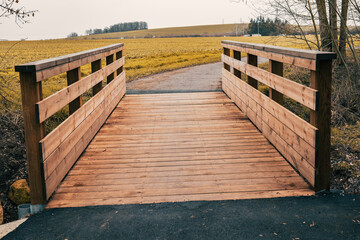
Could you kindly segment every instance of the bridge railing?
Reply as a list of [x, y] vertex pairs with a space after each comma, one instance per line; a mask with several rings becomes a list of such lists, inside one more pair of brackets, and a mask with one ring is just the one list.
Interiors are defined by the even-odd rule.
[[[317, 191], [322, 190], [329, 190], [330, 184], [330, 140], [332, 60], [336, 57], [335, 53], [285, 48], [265, 45], [228, 41], [222, 41], [223, 52], [222, 59], [224, 67], [222, 73], [222, 87], [224, 91], [249, 118], [265, 136]], [[310, 87], [303, 85], [283, 77], [283, 63], [311, 70]], [[284, 95], [310, 109], [310, 123], [304, 120], [283, 106]], [[269, 59], [269, 71], [258, 68], [258, 57]], [[262, 93], [257, 89], [259, 82], [269, 87], [269, 96]], [[241, 53], [247, 53], [247, 62], [241, 61]]]
[[[20, 73], [20, 79], [24, 120], [28, 170], [31, 193], [31, 201], [32, 205], [45, 204], [65, 176], [119, 102], [126, 92], [125, 75], [123, 68], [125, 60], [122, 54], [124, 44], [115, 44], [109, 46], [64, 56], [39, 61], [16, 66], [15, 70]], [[67, 87], [43, 99], [42, 94], [42, 81], [65, 72], [67, 73]], [[44, 121], [69, 104], [69, 117], [47, 135], [45, 136]], [[81, 79], [80, 66], [91, 63], [92, 73]], [[82, 105], [82, 94], [92, 89], [93, 95], [86, 103]], [[102, 59], [106, 60], [106, 66], [102, 69]], [[103, 79], [107, 79], [107, 84], [103, 87]]]

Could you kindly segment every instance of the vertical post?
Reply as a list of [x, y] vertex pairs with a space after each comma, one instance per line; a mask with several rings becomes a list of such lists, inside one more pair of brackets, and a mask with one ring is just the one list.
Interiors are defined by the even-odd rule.
[[[272, 60], [269, 60], [269, 72], [273, 73], [280, 76], [283, 76], [283, 63], [281, 62], [276, 61]], [[269, 88], [269, 97], [278, 103], [282, 105], [283, 105], [283, 94], [271, 88]]]
[[[116, 53], [116, 60], [120, 59], [121, 57], [122, 59], [122, 50]], [[117, 70], [117, 76], [121, 74], [122, 71], [123, 73], [123, 66], [122, 66], [118, 69]]]
[[[240, 60], [241, 62], [241, 52], [235, 50], [233, 51], [234, 55], [234, 59]], [[235, 69], [234, 70], [234, 75], [241, 79], [241, 72], [239, 70]]]
[[[91, 67], [92, 73], [93, 73], [101, 69], [101, 59], [97, 60], [91, 63]], [[99, 82], [99, 83], [95, 85], [92, 89], [93, 93], [93, 96], [97, 94], [97, 93], [101, 91], [102, 87], [102, 82]]]
[[[247, 58], [247, 63], [250, 65], [257, 66], [258, 64], [258, 60], [257, 56], [250, 54], [246, 54], [248, 55]], [[258, 81], [248, 76], [248, 84], [257, 89], [258, 87]]]
[[[76, 68], [67, 72], [67, 82], [68, 86], [80, 80], [81, 78], [81, 73], [80, 68]], [[71, 102], [69, 104], [69, 116], [82, 106], [82, 98], [80, 95], [79, 97], [75, 99]]]
[[[223, 48], [223, 52], [225, 54], [223, 55], [230, 56], [230, 49], [226, 48]], [[228, 64], [224, 63], [224, 68], [229, 71], [230, 71], [230, 66]]]
[[31, 200], [32, 205], [46, 204], [46, 193], [44, 177], [44, 173], [41, 149], [39, 143], [45, 136], [44, 124], [39, 123], [35, 106], [36, 103], [42, 100], [42, 87], [41, 82], [37, 82], [35, 72], [20, 72], [20, 79], [22, 99], [25, 134], [26, 149], [27, 155], [27, 163], [29, 180]]
[[317, 111], [310, 110], [310, 123], [318, 129], [315, 148], [316, 148], [315, 165], [315, 191], [325, 190], [329, 191], [330, 187], [330, 135], [331, 113], [331, 90], [332, 68], [332, 61], [330, 60], [318, 61], [318, 66], [316, 71], [311, 71], [311, 76], [310, 87], [318, 91], [317, 100]]
[[[109, 65], [114, 62], [114, 56], [113, 54], [106, 57], [106, 65]], [[115, 73], [111, 73], [107, 78], [107, 83], [109, 83], [113, 80], [115, 75], [113, 74]]]

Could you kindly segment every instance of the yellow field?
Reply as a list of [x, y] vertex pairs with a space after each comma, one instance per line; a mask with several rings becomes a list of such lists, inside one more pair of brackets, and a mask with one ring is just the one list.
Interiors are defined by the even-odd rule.
[[[126, 58], [126, 63], [125, 68], [128, 81], [141, 77], [165, 71], [194, 65], [220, 61], [221, 48], [220, 44], [221, 40], [232, 40], [292, 47], [306, 47], [305, 45], [289, 41], [289, 39], [282, 37], [237, 37], [230, 38], [211, 37], [207, 38], [172, 38], [150, 39], [139, 39], [87, 40], [66, 40], [26, 41], [18, 43], [14, 46], [15, 42], [0, 42], [0, 56], [6, 56], [0, 65], [2, 70], [0, 73], [1, 80], [0, 85], [1, 94], [13, 102], [20, 103], [20, 92], [18, 74], [14, 72], [14, 66], [20, 64], [82, 51], [121, 42], [125, 44], [124, 54]], [[43, 88], [44, 96], [47, 96], [55, 92], [64, 87], [66, 83], [64, 80], [65, 73], [43, 82]], [[83, 76], [90, 74], [90, 64], [81, 68]], [[6, 55], [6, 53], [12, 45], [13, 47]]]

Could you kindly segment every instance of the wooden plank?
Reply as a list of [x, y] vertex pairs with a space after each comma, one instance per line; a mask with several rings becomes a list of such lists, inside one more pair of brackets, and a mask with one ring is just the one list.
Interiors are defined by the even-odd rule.
[[265, 95], [260, 92], [253, 89], [247, 86], [245, 82], [242, 82], [236, 79], [236, 77], [226, 71], [223, 71], [223, 78], [232, 79], [228, 81], [236, 81], [237, 84], [239, 84], [239, 90], [243, 91], [244, 95], [250, 96], [266, 110], [276, 118], [283, 124], [302, 138], [308, 143], [315, 148], [315, 139], [317, 132], [317, 128], [313, 126], [293, 113], [277, 103]]
[[305, 68], [311, 70], [317, 70], [317, 61], [324, 60], [330, 60], [336, 58], [336, 54], [331, 52], [327, 52], [310, 50], [299, 49], [279, 47], [267, 45], [239, 42], [230, 41], [226, 40], [227, 41], [222, 41], [222, 47], [243, 52], [252, 54], [257, 56], [266, 58], [272, 60], [281, 62]]
[[315, 72], [311, 72], [311, 79], [310, 86], [315, 89], [319, 90], [318, 101], [318, 105], [319, 107], [317, 111], [310, 111], [310, 123], [314, 126], [318, 128], [318, 134], [316, 140], [316, 151], [315, 173], [316, 173], [315, 180], [315, 191], [325, 190], [330, 191], [330, 149], [331, 145], [330, 141], [331, 137], [330, 131], [331, 125], [331, 90], [332, 68], [332, 60], [326, 61], [319, 61], [319, 69]]
[[121, 44], [115, 44], [102, 47], [96, 49], [92, 49], [81, 52], [71, 54], [53, 58], [38, 61], [24, 64], [16, 66], [16, 71], [19, 72], [30, 72], [39, 71], [47, 68], [51, 68], [62, 64], [71, 62], [80, 59], [88, 57], [95, 56], [102, 53], [106, 53], [110, 51], [114, 50], [118, 51], [123, 49], [124, 43], [119, 43]]
[[[65, 139], [85, 120], [99, 105], [104, 99], [104, 91], [103, 93], [93, 97], [87, 102], [76, 112], [70, 116], [49, 134], [43, 139], [40, 142], [43, 158], [46, 159]], [[125, 73], [118, 77], [124, 81], [125, 77]], [[107, 88], [113, 89], [117, 86], [113, 85]]]
[[[88, 64], [88, 63], [96, 61], [109, 55], [116, 53], [120, 49], [118, 48], [119, 49], [114, 49], [107, 52], [99, 53], [95, 55], [91, 55], [86, 57], [80, 58], [76, 59], [78, 60], [72, 60], [70, 57], [70, 62], [68, 62], [61, 64], [57, 64], [55, 60], [55, 66], [48, 68], [46, 68], [42, 70], [36, 71], [36, 75], [37, 81], [42, 81], [49, 78], [60, 74], [71, 70], [82, 66]], [[23, 69], [16, 68], [20, 73]], [[58, 57], [60, 62], [62, 57]], [[15, 67], [21, 67], [21, 65], [17, 66]], [[35, 66], [35, 64], [33, 68], [37, 68]], [[32, 63], [29, 64], [32, 66]]]
[[164, 196], [161, 198], [157, 197], [127, 198], [112, 198], [72, 200], [53, 200], [48, 204], [47, 208], [74, 207], [104, 205], [129, 204], [145, 204], [149, 203], [170, 202], [198, 201], [230, 200], [239, 199], [250, 199], [267, 198], [297, 196], [309, 196], [314, 195], [313, 191], [306, 189], [297, 190], [283, 190], [255, 192], [224, 193], [216, 194], [200, 194], [186, 195]]
[[46, 180], [47, 198], [50, 198], [51, 194], [53, 193], [64, 177], [68, 173], [70, 169], [86, 147], [90, 142], [93, 137], [96, 133], [101, 127], [103, 123], [106, 119], [112, 108], [116, 106], [121, 99], [125, 91], [121, 91], [114, 99], [106, 109], [104, 113], [96, 120], [84, 134], [81, 138], [64, 158], [63, 160], [48, 177]]
[[317, 106], [316, 103], [316, 97], [318, 91], [300, 84], [264, 70], [250, 65], [238, 60], [227, 57], [223, 54], [223, 61], [244, 73], [251, 77], [285, 95], [311, 109], [315, 110]]
[[[262, 123], [261, 128], [265, 137], [267, 137], [284, 156], [313, 186], [314, 183], [314, 168], [315, 148], [310, 145], [295, 132], [286, 126], [283, 125], [283, 121], [281, 121], [272, 115], [264, 109], [261, 114], [262, 118]], [[224, 70], [223, 73], [225, 78], [229, 77], [237, 81], [242, 86], [237, 90], [247, 93], [249, 100], [251, 97], [256, 99], [256, 95], [260, 96], [264, 95], [262, 94], [240, 80], [236, 80], [236, 77]], [[256, 116], [250, 114], [249, 117], [255, 122], [257, 121]], [[247, 110], [247, 114], [252, 113], [254, 108], [249, 107]], [[249, 106], [251, 101], [248, 100], [247, 106]], [[258, 98], [256, 102], [261, 102]], [[279, 105], [278, 104], [279, 108], [284, 108]]]
[[[68, 104], [75, 101], [81, 97], [81, 95], [90, 89], [95, 86], [100, 89], [100, 85], [98, 86], [96, 85], [101, 83], [102, 79], [110, 75], [111, 71], [115, 71], [118, 67], [124, 65], [124, 58], [122, 58], [100, 70], [80, 80], [80, 72], [79, 68], [75, 69], [71, 75], [71, 79], [72, 84], [67, 87], [44, 99], [36, 104], [37, 109], [39, 113], [39, 120], [41, 123]], [[77, 103], [73, 110], [77, 110], [79, 104]]]
[[44, 178], [41, 152], [38, 143], [45, 135], [44, 125], [37, 121], [37, 114], [35, 111], [35, 103], [42, 99], [42, 89], [41, 82], [37, 82], [34, 74], [30, 73], [20, 73], [20, 80], [22, 100], [26, 146], [27, 164], [29, 179], [31, 202], [33, 204], [44, 204], [46, 201], [45, 197], [46, 193], [44, 185]]

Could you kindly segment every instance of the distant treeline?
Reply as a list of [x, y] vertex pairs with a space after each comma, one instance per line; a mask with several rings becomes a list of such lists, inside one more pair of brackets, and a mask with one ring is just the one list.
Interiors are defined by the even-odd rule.
[[288, 33], [286, 30], [287, 30], [288, 26], [289, 25], [287, 21], [281, 21], [280, 19], [276, 18], [273, 20], [269, 18], [265, 19], [264, 17], [260, 16], [255, 19], [251, 19], [249, 24], [248, 27], [248, 33], [251, 34], [260, 34], [263, 36], [276, 36], [281, 34]]
[[129, 31], [140, 30], [148, 29], [148, 25], [147, 22], [124, 22], [126, 23], [121, 23], [112, 25], [103, 29], [89, 29], [85, 31], [86, 35], [100, 34], [104, 33], [121, 32]]

